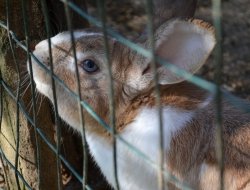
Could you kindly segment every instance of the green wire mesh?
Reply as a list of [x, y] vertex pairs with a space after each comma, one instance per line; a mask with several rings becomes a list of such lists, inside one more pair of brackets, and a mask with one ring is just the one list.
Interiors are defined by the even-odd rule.
[[[111, 36], [121, 43], [142, 55], [149, 58], [153, 58], [153, 62], [162, 64], [173, 73], [184, 78], [194, 84], [210, 92], [216, 94], [217, 116], [217, 150], [221, 150], [216, 153], [220, 161], [221, 173], [221, 181], [223, 182], [223, 156], [222, 151], [223, 147], [222, 140], [221, 124], [222, 120], [221, 111], [221, 101], [222, 97], [230, 101], [236, 107], [241, 109], [246, 112], [250, 112], [250, 107], [246, 105], [238, 98], [220, 88], [220, 79], [222, 67], [221, 26], [221, 2], [218, 0], [213, 0], [213, 7], [212, 5], [214, 26], [216, 27], [216, 32], [217, 46], [215, 50], [215, 58], [217, 73], [216, 84], [207, 81], [199, 77], [192, 75], [184, 70], [180, 69], [164, 60], [154, 55], [152, 13], [152, 1], [147, 0], [147, 9], [149, 36], [152, 42], [152, 46], [150, 50], [145, 49], [129, 40], [124, 37], [107, 26], [105, 16], [104, 1], [98, 0], [98, 7], [100, 15], [100, 20], [91, 16], [72, 2], [67, 0], [61, 0], [65, 6], [65, 11], [67, 20], [68, 28], [71, 33], [72, 46], [75, 46], [74, 38], [72, 33], [73, 29], [69, 12], [71, 9], [95, 26], [102, 28], [104, 34], [106, 58], [109, 64], [107, 37]], [[0, 28], [4, 29], [8, 32], [10, 45], [17, 70], [19, 74], [19, 65], [16, 60], [13, 45], [21, 47], [27, 54], [28, 63], [31, 68], [31, 57], [39, 64], [41, 68], [50, 73], [53, 88], [53, 92], [56, 122], [58, 126], [60, 125], [58, 115], [55, 87], [55, 81], [60, 85], [64, 87], [67, 92], [78, 101], [79, 106], [79, 110], [82, 126], [82, 141], [85, 148], [86, 143], [83, 114], [83, 108], [108, 131], [113, 135], [114, 163], [114, 171], [116, 178], [116, 189], [119, 189], [119, 181], [117, 176], [116, 149], [116, 141], [120, 141], [126, 145], [131, 151], [141, 157], [153, 167], [159, 170], [159, 185], [160, 189], [164, 189], [164, 178], [175, 184], [178, 187], [182, 189], [190, 189], [186, 184], [182, 182], [176, 177], [167, 171], [163, 169], [163, 160], [159, 166], [151, 160], [144, 154], [137, 149], [116, 133], [114, 116], [115, 114], [113, 96], [111, 71], [109, 71], [110, 81], [110, 87], [109, 91], [111, 116], [110, 114], [111, 126], [104, 122], [85, 101], [80, 99], [81, 95], [80, 93], [79, 76], [76, 71], [76, 79], [78, 86], [78, 94], [71, 91], [60, 78], [53, 73], [53, 62], [51, 54], [51, 44], [49, 39], [50, 70], [41, 63], [33, 54], [29, 48], [29, 37], [27, 19], [26, 1], [22, 0], [22, 11], [24, 20], [23, 24], [26, 36], [25, 42], [19, 40], [13, 31], [9, 30], [8, 21], [4, 21], [0, 20]], [[63, 162], [76, 178], [83, 184], [83, 188], [88, 189], [92, 189], [87, 183], [86, 175], [87, 169], [86, 147], [84, 150], [84, 159], [83, 176], [76, 172], [67, 160], [62, 156], [59, 143], [55, 146], [48, 139], [45, 134], [37, 125], [35, 99], [34, 93], [35, 89], [33, 79], [33, 74], [31, 69], [31, 83], [33, 110], [32, 118], [27, 112], [20, 97], [20, 77], [18, 84], [17, 94], [15, 94], [8, 84], [0, 77], [1, 97], [1, 106], [0, 125], [2, 121], [3, 107], [3, 94], [4, 92], [14, 100], [17, 106], [16, 115], [17, 134], [19, 134], [19, 115], [21, 111], [34, 128], [35, 132], [37, 155], [39, 159], [39, 151], [38, 135], [42, 139], [55, 154], [57, 159], [58, 189], [62, 189], [60, 164]], [[19, 135], [17, 135], [17, 140], [15, 163], [14, 165], [7, 159], [4, 153], [0, 147], [0, 155], [15, 172], [18, 189], [21, 189], [19, 181], [21, 180], [27, 189], [32, 189], [30, 185], [26, 181], [18, 170], [19, 148]], [[42, 7], [45, 20], [47, 36], [48, 40], [52, 35], [49, 24], [48, 11], [45, 0], [41, 0]], [[57, 141], [58, 143], [61, 136], [60, 127], [56, 127]], [[10, 8], [9, 4], [7, 0], [6, 7], [7, 15]], [[162, 142], [163, 136], [160, 140], [161, 148], [161, 153], [163, 156], [163, 150]], [[161, 108], [159, 103], [159, 118], [161, 122]], [[75, 48], [74, 51], [75, 67], [77, 63]], [[41, 170], [39, 160], [37, 160], [38, 171]], [[160, 96], [159, 91], [156, 87], [156, 91], [159, 99]], [[159, 130], [163, 131], [161, 124]], [[41, 181], [38, 177], [38, 183]], [[220, 188], [223, 189], [223, 183]], [[155, 81], [158, 80], [156, 75]]]

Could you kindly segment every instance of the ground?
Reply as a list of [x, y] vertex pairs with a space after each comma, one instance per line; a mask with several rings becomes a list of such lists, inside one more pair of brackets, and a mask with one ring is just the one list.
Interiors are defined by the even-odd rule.
[[[246, 0], [230, 0], [223, 2], [223, 73], [222, 77], [223, 81], [223, 86], [228, 90], [240, 97], [250, 99], [250, 19], [250, 1]], [[211, 8], [210, 3], [201, 3], [196, 13], [196, 17], [201, 18], [205, 20], [211, 21]], [[205, 77], [210, 80], [213, 80], [214, 71], [215, 65], [209, 62], [205, 67], [202, 72]]]

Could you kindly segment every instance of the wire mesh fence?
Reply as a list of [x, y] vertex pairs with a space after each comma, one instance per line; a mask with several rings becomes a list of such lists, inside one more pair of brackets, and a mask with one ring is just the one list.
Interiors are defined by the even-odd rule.
[[[113, 170], [115, 181], [114, 189], [120, 189], [119, 176], [119, 167], [117, 167], [117, 142], [121, 143], [130, 149], [131, 152], [141, 158], [148, 163], [148, 167], [154, 167], [158, 172], [158, 189], [167, 189], [166, 184], [166, 180], [181, 189], [192, 189], [189, 185], [167, 170], [164, 166], [164, 151], [162, 115], [162, 107], [160, 97], [159, 77], [156, 71], [157, 64], [162, 65], [177, 76], [182, 78], [205, 90], [215, 94], [216, 100], [216, 153], [220, 169], [220, 189], [224, 189], [224, 167], [222, 118], [222, 99], [226, 99], [234, 106], [248, 113], [250, 111], [250, 107], [241, 100], [228, 92], [221, 89], [222, 59], [222, 46], [221, 1], [217, 0], [212, 1], [213, 22], [214, 22], [217, 45], [215, 49], [216, 77], [216, 84], [203, 79], [176, 66], [157, 56], [155, 52], [155, 46], [152, 1], [146, 1], [147, 23], [148, 38], [150, 42], [150, 48], [146, 49], [121, 35], [108, 26], [106, 16], [105, 1], [97, 0], [99, 19], [92, 16], [74, 2], [66, 0], [60, 0], [63, 4], [69, 33], [75, 73], [75, 81], [77, 90], [73, 91], [65, 82], [54, 73], [51, 37], [54, 35], [51, 26], [50, 16], [48, 6], [48, 1], [42, 0], [37, 2], [42, 11], [48, 43], [49, 67], [36, 57], [32, 51], [31, 44], [32, 38], [29, 32], [33, 29], [29, 25], [29, 14], [28, 7], [31, 4], [25, 0], [21, 1], [22, 24], [20, 23], [24, 32], [25, 39], [21, 39], [16, 35], [17, 31], [12, 31], [10, 23], [10, 12], [14, 5], [8, 0], [4, 2], [5, 15], [0, 21], [0, 25], [1, 31], [6, 32], [8, 37], [7, 41], [11, 50], [11, 54], [17, 76], [17, 82], [14, 90], [12, 84], [8, 84], [3, 76], [5, 71], [2, 65], [0, 74], [1, 88], [1, 107], [0, 124], [3, 125], [3, 121], [6, 97], [11, 98], [15, 104], [15, 115], [9, 117], [15, 126], [13, 133], [15, 138], [12, 144], [15, 156], [11, 159], [6, 156], [6, 150], [1, 147], [0, 152], [4, 170], [7, 188], [12, 189], [11, 185], [8, 181], [8, 169], [14, 170], [15, 180], [17, 189], [42, 189], [42, 168], [41, 144], [45, 144], [55, 155], [56, 159], [57, 189], [64, 189], [61, 175], [62, 171], [61, 167], [62, 163], [69, 169], [72, 174], [82, 185], [82, 189], [93, 189], [88, 183], [87, 175], [88, 171], [87, 143], [86, 138], [84, 113], [88, 114], [104, 128], [112, 136], [113, 162]], [[160, 131], [159, 146], [160, 161], [158, 165], [149, 157], [120, 135], [116, 130], [116, 110], [114, 90], [114, 84], [111, 67], [110, 49], [109, 45], [108, 38], [112, 38], [145, 58], [152, 60], [151, 66], [155, 73], [154, 78], [156, 97], [156, 104], [158, 108], [159, 130]], [[78, 63], [76, 47], [77, 42], [75, 38], [72, 20], [72, 12], [76, 13], [83, 19], [100, 28], [103, 34], [105, 59], [106, 59], [109, 88], [108, 93], [110, 115], [107, 122], [97, 114], [89, 104], [82, 98], [81, 83], [78, 68]], [[65, 157], [62, 153], [61, 144], [62, 131], [58, 126], [62, 125], [59, 117], [56, 84], [65, 90], [73, 99], [77, 101], [79, 115], [81, 126], [81, 133], [83, 148], [83, 168], [82, 172], [77, 171]], [[39, 109], [35, 90], [34, 75], [32, 67], [32, 60], [36, 62], [44, 70], [48, 73], [51, 82], [55, 122], [56, 145], [41, 127], [37, 114]], [[36, 185], [29, 183], [23, 175], [23, 171], [20, 171], [20, 131], [21, 113], [24, 117], [34, 129], [33, 133], [35, 152], [35, 167], [38, 174], [36, 178]], [[30, 79], [23, 79], [21, 75], [20, 62], [16, 53], [16, 47], [20, 48], [27, 54], [23, 59], [28, 65], [30, 75]], [[23, 80], [29, 80], [31, 93], [31, 110], [28, 111], [23, 99], [22, 98], [22, 86]]]

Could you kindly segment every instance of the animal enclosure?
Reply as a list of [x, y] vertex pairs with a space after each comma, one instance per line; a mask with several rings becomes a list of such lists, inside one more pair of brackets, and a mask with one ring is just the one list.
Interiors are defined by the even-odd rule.
[[[159, 165], [153, 162], [150, 158], [120, 136], [116, 130], [113, 85], [111, 70], [108, 70], [109, 78], [109, 87], [110, 125], [97, 115], [92, 108], [85, 100], [80, 98], [80, 81], [78, 72], [76, 72], [75, 80], [78, 90], [75, 94], [53, 71], [53, 64], [51, 48], [51, 40], [48, 47], [50, 70], [33, 54], [34, 46], [42, 40], [50, 38], [63, 31], [69, 31], [73, 52], [74, 64], [77, 64], [73, 31], [80, 28], [87, 28], [91, 25], [100, 28], [103, 33], [103, 39], [105, 43], [104, 54], [109, 65], [109, 45], [107, 41], [108, 37], [114, 38], [118, 42], [126, 46], [143, 57], [153, 60], [152, 68], [157, 64], [162, 65], [177, 76], [183, 78], [205, 90], [215, 94], [216, 98], [217, 132], [216, 138], [217, 152], [221, 173], [219, 180], [223, 181], [224, 160], [223, 151], [222, 130], [221, 126], [223, 121], [221, 103], [224, 98], [238, 109], [250, 113], [250, 107], [233, 94], [239, 95], [250, 100], [249, 78], [250, 66], [250, 58], [248, 54], [238, 52], [250, 52], [249, 33], [249, 22], [240, 29], [230, 28], [230, 22], [221, 16], [225, 15], [232, 20], [234, 14], [241, 14], [232, 10], [236, 4], [239, 8], [250, 8], [249, 2], [232, 0], [226, 1], [213, 0], [211, 4], [207, 1], [199, 1], [195, 16], [212, 22], [215, 28], [215, 33], [217, 44], [212, 55], [207, 62], [214, 63], [204, 67], [198, 75], [193, 75], [186, 71], [177, 67], [157, 56], [154, 49], [154, 29], [152, 1], [135, 1], [135, 11], [129, 12], [133, 3], [129, 1], [104, 1], [98, 0], [94, 3], [90, 1], [66, 0], [57, 1], [35, 0], [0, 0], [0, 52], [0, 124], [1, 128], [0, 147], [0, 157], [5, 189], [110, 189], [89, 155], [85, 134], [85, 124], [83, 111], [88, 113], [95, 120], [112, 136], [115, 180], [116, 184], [115, 189], [120, 189], [117, 174], [116, 160], [117, 154], [116, 148], [117, 141], [122, 143], [135, 155], [142, 158], [149, 166], [158, 169], [159, 189], [164, 189], [164, 178], [180, 189], [191, 189], [188, 185], [163, 167], [163, 162]], [[49, 73], [52, 85], [54, 88], [56, 83], [66, 90], [78, 103], [78, 110], [82, 128], [81, 136], [72, 131], [60, 118], [58, 112], [57, 91], [53, 88], [53, 106], [47, 100], [37, 94], [34, 81], [33, 70], [29, 69], [30, 75], [23, 74], [27, 67], [32, 68], [31, 60], [35, 60], [43, 70]], [[133, 42], [134, 37], [146, 29], [146, 36], [150, 41], [151, 46], [147, 49]], [[235, 67], [226, 65], [230, 60], [234, 62], [235, 58], [229, 58], [232, 51], [239, 55], [237, 64], [243, 64], [237, 74], [233, 74], [234, 80], [226, 72], [234, 73]], [[229, 33], [238, 32], [245, 31], [242, 35], [247, 40], [232, 39]], [[163, 142], [161, 136], [159, 150], [161, 159], [163, 156]], [[160, 96], [157, 85], [155, 91], [159, 100]], [[130, 20], [123, 18], [118, 14], [125, 14]], [[239, 48], [241, 41], [245, 48]], [[161, 107], [159, 102], [159, 115], [161, 115]], [[159, 131], [162, 131], [162, 125], [159, 125]], [[134, 16], [136, 10], [140, 15]], [[154, 77], [155, 84], [159, 78]], [[227, 91], [221, 89], [226, 87]], [[227, 23], [223, 24], [222, 19]], [[220, 184], [223, 190], [223, 183]], [[113, 4], [117, 5], [114, 9]]]

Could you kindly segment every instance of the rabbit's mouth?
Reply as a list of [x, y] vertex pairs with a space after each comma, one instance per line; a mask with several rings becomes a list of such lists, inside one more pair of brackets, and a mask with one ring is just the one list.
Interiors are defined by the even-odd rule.
[[[33, 76], [35, 88], [42, 94], [48, 97], [49, 97], [51, 89], [51, 87], [50, 83], [46, 82], [46, 80], [42, 80], [36, 72], [34, 72], [35, 69], [33, 68]], [[30, 75], [30, 71], [28, 69], [28, 71]]]

